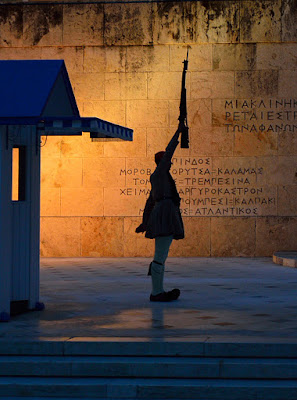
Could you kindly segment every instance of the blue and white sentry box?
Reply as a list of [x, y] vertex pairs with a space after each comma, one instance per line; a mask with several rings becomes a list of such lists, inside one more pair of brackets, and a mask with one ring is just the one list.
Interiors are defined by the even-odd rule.
[[[42, 309], [43, 305], [39, 301], [39, 279], [40, 197], [40, 135], [80, 135], [84, 132], [90, 132], [90, 138], [96, 138], [119, 139], [133, 141], [133, 130], [95, 118], [81, 118], [79, 112], [65, 65], [63, 60], [5, 60], [0, 62], [0, 86], [1, 90], [0, 103], [0, 321], [8, 321], [12, 313], [30, 309]], [[17, 198], [12, 200], [12, 156], [13, 152], [18, 154], [18, 185]]]

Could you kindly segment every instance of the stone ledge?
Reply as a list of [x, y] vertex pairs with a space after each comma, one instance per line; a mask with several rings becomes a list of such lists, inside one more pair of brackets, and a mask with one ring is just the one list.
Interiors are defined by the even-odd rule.
[[275, 252], [273, 255], [273, 262], [277, 264], [289, 267], [296, 268], [297, 268], [297, 251], [292, 251], [290, 252]]
[[297, 352], [297, 339], [293, 338], [256, 338], [228, 337], [224, 338], [216, 337], [205, 337], [186, 337], [159, 339], [161, 338], [119, 337], [115, 338], [107, 337], [83, 337], [39, 338], [38, 340], [6, 339], [0, 339], [0, 355], [3, 356], [42, 356], [122, 356], [179, 357], [205, 357], [276, 358], [296, 358]]

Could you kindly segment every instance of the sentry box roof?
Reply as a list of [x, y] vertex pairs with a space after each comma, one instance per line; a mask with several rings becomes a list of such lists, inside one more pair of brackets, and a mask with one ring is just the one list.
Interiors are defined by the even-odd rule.
[[52, 135], [80, 135], [84, 132], [90, 132], [92, 138], [113, 138], [133, 141], [133, 132], [131, 129], [102, 120], [94, 117], [84, 118], [80, 117], [79, 112], [65, 65], [64, 60], [0, 60], [0, 85], [1, 89], [0, 106], [0, 124], [5, 125], [42, 125], [43, 134]]

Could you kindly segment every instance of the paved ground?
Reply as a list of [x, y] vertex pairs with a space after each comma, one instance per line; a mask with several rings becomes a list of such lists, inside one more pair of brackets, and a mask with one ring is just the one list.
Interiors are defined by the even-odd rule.
[[166, 265], [165, 284], [167, 289], [179, 287], [182, 293], [178, 301], [171, 303], [150, 303], [148, 299], [150, 291], [150, 278], [146, 276], [149, 260], [144, 258], [110, 258], [106, 259], [80, 258], [43, 258], [41, 262], [41, 299], [47, 307], [43, 312], [29, 312], [12, 318], [10, 322], [0, 324], [0, 338], [21, 338], [36, 339], [40, 337], [55, 338], [86, 337], [114, 337], [153, 338], [175, 340], [179, 338], [213, 338], [219, 340], [228, 337], [238, 337], [247, 340], [267, 340], [277, 338], [293, 341], [297, 340], [297, 269], [277, 265], [267, 258], [248, 259], [244, 258], [169, 258]]

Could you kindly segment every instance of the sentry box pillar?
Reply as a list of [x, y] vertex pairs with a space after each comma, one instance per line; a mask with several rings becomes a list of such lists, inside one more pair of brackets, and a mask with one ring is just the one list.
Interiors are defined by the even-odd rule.
[[11, 314], [31, 309], [41, 310], [44, 306], [39, 300], [39, 267], [40, 207], [40, 135], [80, 135], [84, 132], [90, 132], [90, 137], [95, 138], [133, 140], [133, 130], [94, 117], [81, 119], [76, 103], [65, 65], [63, 60], [17, 60], [0, 61], [0, 85], [1, 89], [0, 108], [0, 321], [8, 321]]
[[0, 316], [1, 320], [8, 320], [10, 314], [22, 310], [31, 309], [43, 306], [39, 303], [39, 224], [40, 208], [39, 204], [40, 192], [40, 152], [36, 150], [36, 126], [27, 126], [1, 125], [0, 130], [0, 225], [1, 229], [0, 238], [0, 299], [1, 311]]

